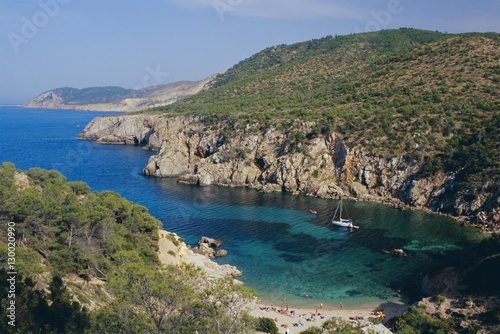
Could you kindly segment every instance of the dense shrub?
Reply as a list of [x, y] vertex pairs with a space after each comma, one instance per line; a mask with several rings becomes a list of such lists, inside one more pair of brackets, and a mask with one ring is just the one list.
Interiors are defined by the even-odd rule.
[[258, 317], [257, 323], [256, 330], [259, 331], [266, 333], [273, 334], [278, 334], [279, 330], [277, 326], [273, 320], [269, 318], [264, 317], [260, 317], [259, 319]]

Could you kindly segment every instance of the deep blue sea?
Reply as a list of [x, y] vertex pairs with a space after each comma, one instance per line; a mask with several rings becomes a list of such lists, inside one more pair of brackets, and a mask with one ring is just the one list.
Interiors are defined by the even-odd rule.
[[[140, 172], [153, 152], [131, 146], [101, 145], [75, 138], [90, 120], [105, 113], [27, 109], [12, 107], [0, 107], [0, 162], [9, 161], [24, 170], [34, 167], [58, 170], [70, 180], [86, 181], [94, 191], [112, 190], [132, 201], [148, 207], [151, 214], [163, 222], [164, 229], [177, 233], [193, 246], [202, 235], [220, 239], [230, 255], [217, 261], [237, 266], [245, 274], [240, 278], [246, 285], [256, 289], [264, 301], [278, 305], [285, 295], [291, 307], [309, 304], [337, 305], [341, 301], [346, 307], [400, 301], [395, 287], [421, 279], [421, 272], [441, 260], [444, 253], [448, 259], [482, 239], [477, 231], [463, 227], [450, 219], [417, 211], [395, 209], [376, 204], [348, 201], [343, 202], [349, 215], [360, 228], [351, 232], [346, 229], [331, 226], [329, 222], [338, 201], [281, 193], [264, 194], [253, 190], [218, 187], [202, 187], [178, 184], [175, 179], [161, 179], [143, 176]], [[409, 257], [399, 257], [383, 253], [382, 249], [404, 248]], [[318, 210], [317, 216], [307, 212], [311, 208]]]

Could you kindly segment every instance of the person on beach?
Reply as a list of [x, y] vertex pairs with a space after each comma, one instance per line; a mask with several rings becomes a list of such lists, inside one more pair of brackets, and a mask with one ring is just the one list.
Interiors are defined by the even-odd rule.
[[339, 304], [339, 308], [342, 309], [343, 307], [343, 305], [341, 301]]
[[320, 309], [324, 308], [323, 307], [323, 303], [320, 303]]

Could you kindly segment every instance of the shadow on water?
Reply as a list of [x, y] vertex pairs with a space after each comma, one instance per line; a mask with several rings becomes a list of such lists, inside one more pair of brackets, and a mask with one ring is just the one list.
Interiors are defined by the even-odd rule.
[[[166, 183], [161, 180], [153, 180], [170, 196], [175, 193], [175, 200], [190, 203], [186, 217], [181, 220], [174, 218], [166, 228], [177, 232], [194, 244], [202, 234], [223, 240], [223, 246], [231, 254], [225, 259], [219, 259], [219, 263], [229, 263], [240, 267], [244, 273], [242, 281], [268, 296], [278, 293], [287, 294], [291, 300], [300, 298], [305, 290], [327, 301], [342, 299], [358, 303], [393, 299], [399, 299], [399, 291], [404, 291], [411, 297], [417, 294], [426, 271], [455, 255], [454, 249], [468, 248], [473, 243], [468, 240], [467, 232], [460, 230], [454, 222], [441, 217], [384, 207], [380, 205], [345, 201], [359, 229], [355, 230], [334, 227], [329, 223], [337, 201], [311, 198], [280, 193], [264, 194], [248, 189], [231, 189], [219, 187], [202, 188], [175, 184], [170, 180]], [[406, 249], [407, 258], [383, 253], [384, 249]], [[310, 207], [318, 211], [316, 215], [309, 213]]]
[[351, 240], [352, 242], [369, 249], [374, 252], [381, 252], [385, 249], [387, 250], [401, 248], [408, 242], [404, 238], [400, 237], [388, 237], [386, 234], [387, 230], [380, 228], [361, 228], [352, 233]]

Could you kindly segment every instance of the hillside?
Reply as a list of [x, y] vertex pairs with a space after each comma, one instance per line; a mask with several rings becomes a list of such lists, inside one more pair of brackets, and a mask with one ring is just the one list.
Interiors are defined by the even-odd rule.
[[[145, 207], [132, 203], [109, 191], [100, 193], [92, 192], [84, 182], [67, 182], [65, 177], [58, 172], [33, 168], [28, 171], [17, 170], [11, 163], [3, 163], [0, 168], [0, 271], [0, 297], [2, 301], [0, 333], [193, 333], [193, 327], [211, 334], [214, 327], [220, 332], [249, 332], [254, 324], [247, 316], [246, 304], [253, 300], [253, 293], [223, 275], [234, 272], [226, 267], [214, 278], [207, 277], [201, 269], [184, 263], [202, 263], [203, 259], [183, 260], [196, 255], [174, 234], [159, 230], [160, 222], [150, 215]], [[158, 249], [169, 249], [159, 258]], [[212, 262], [211, 267], [218, 272], [218, 266]]]
[[396, 31], [385, 31], [348, 36], [330, 37], [292, 45], [269, 48], [241, 62], [214, 80], [214, 88], [168, 107], [156, 109], [163, 112], [202, 115], [214, 118], [223, 118], [240, 123], [260, 122], [268, 127], [273, 123], [278, 126], [286, 119], [314, 120], [343, 134], [349, 145], [361, 144], [377, 155], [405, 153], [416, 158], [450, 151], [448, 146], [461, 139], [467, 140], [478, 129], [496, 132], [487, 125], [498, 123], [500, 70], [499, 59], [499, 34], [477, 34], [449, 35], [412, 29], [401, 29]]
[[167, 105], [199, 92], [206, 88], [208, 84], [214, 77], [209, 78], [195, 82], [186, 81], [137, 89], [126, 89], [119, 87], [94, 87], [79, 89], [66, 87], [54, 89], [43, 93], [26, 103], [23, 107], [32, 108], [67, 109], [82, 110], [109, 111], [136, 111], [154, 107]]
[[[500, 178], [498, 159], [500, 143], [500, 88], [500, 61], [499, 35], [495, 33], [446, 34], [412, 29], [399, 29], [345, 36], [328, 37], [296, 44], [271, 47], [239, 63], [216, 78], [212, 88], [171, 105], [146, 111], [155, 114], [160, 113], [168, 117], [179, 115], [199, 117], [204, 126], [227, 139], [260, 134], [265, 137], [267, 130], [281, 131], [285, 138], [275, 151], [277, 157], [297, 153], [310, 154], [310, 141], [320, 137], [323, 141], [335, 134], [352, 154], [357, 151], [364, 157], [387, 164], [393, 159], [406, 162], [397, 168], [412, 166], [404, 182], [387, 189], [386, 181], [376, 176], [384, 173], [374, 164], [371, 180], [364, 178], [362, 165], [352, 174], [328, 180], [330, 186], [350, 186], [353, 182], [360, 183], [372, 194], [380, 187], [390, 191], [380, 196], [397, 198], [406, 204], [428, 207], [435, 211], [450, 213], [455, 216], [467, 216], [474, 221], [499, 223], [500, 217], [498, 206]], [[417, 183], [426, 188], [429, 196], [418, 200], [406, 191]], [[254, 164], [258, 157], [251, 149], [247, 153], [248, 163]], [[316, 181], [310, 176], [300, 182]], [[338, 168], [344, 165], [334, 156]], [[223, 149], [215, 138], [219, 152]], [[149, 170], [154, 176], [163, 174]], [[352, 189], [349, 193], [360, 199]], [[299, 187], [288, 191], [303, 191]]]

